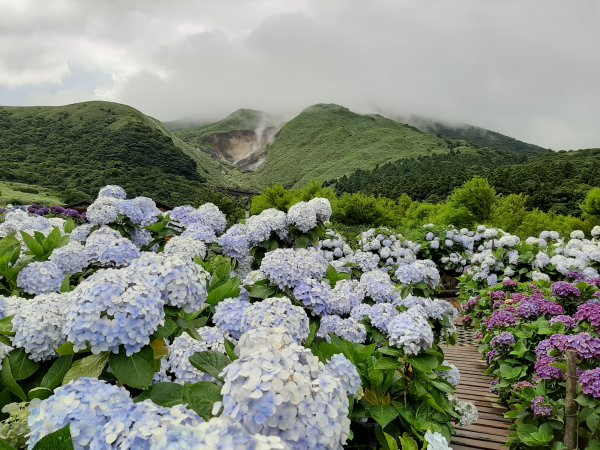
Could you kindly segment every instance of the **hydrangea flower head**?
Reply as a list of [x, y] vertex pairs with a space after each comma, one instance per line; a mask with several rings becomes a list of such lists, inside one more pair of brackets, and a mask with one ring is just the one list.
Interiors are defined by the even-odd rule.
[[330, 339], [329, 334], [333, 334], [348, 341], [356, 343], [365, 343], [367, 336], [366, 327], [357, 320], [351, 317], [344, 319], [336, 315], [327, 315], [322, 317], [320, 327], [317, 333], [317, 337], [325, 338], [329, 343]]
[[[292, 343], [282, 347], [263, 345], [258, 352], [254, 344], [252, 353], [246, 353], [241, 349], [237, 349], [241, 357], [223, 369], [224, 384], [221, 392], [223, 396], [223, 415], [231, 417], [244, 426], [249, 432], [279, 437], [292, 449], [322, 448], [337, 449], [347, 441], [350, 423], [347, 417], [349, 403], [341, 381], [322, 365], [309, 349]], [[243, 335], [237, 347], [243, 347], [247, 341]], [[280, 330], [276, 329], [270, 333], [281, 334]], [[273, 342], [280, 342], [282, 338], [275, 338]]]
[[164, 369], [172, 373], [175, 377], [173, 381], [180, 383], [196, 383], [202, 381], [213, 381], [213, 377], [195, 368], [188, 359], [196, 353], [210, 350], [225, 353], [224, 341], [224, 337], [222, 332], [216, 328], [210, 327], [202, 327], [197, 330], [202, 340], [198, 340], [192, 337], [187, 333], [183, 333], [175, 338], [169, 346], [169, 352]]
[[378, 270], [363, 273], [360, 279], [360, 282], [364, 287], [367, 296], [377, 302], [392, 303], [400, 298], [400, 294], [396, 289], [390, 278], [388, 273]]
[[164, 321], [164, 302], [158, 289], [154, 286], [144, 283], [138, 279], [127, 269], [107, 269], [95, 273], [71, 292], [73, 303], [67, 314], [65, 327], [68, 337], [68, 341], [73, 343], [75, 351], [86, 348], [89, 343], [92, 352], [96, 354], [105, 351], [119, 352], [119, 346], [123, 345], [128, 356], [136, 352], [149, 343], [150, 337]]
[[105, 197], [98, 197], [87, 209], [86, 213], [86, 217], [89, 222], [94, 225], [104, 225], [116, 222], [119, 212], [118, 205], [121, 200], [113, 197]]
[[177, 255], [165, 255], [150, 253], [143, 253], [141, 257], [135, 260], [129, 268], [131, 272], [145, 283], [154, 286], [160, 291], [163, 301], [168, 305], [181, 308], [186, 312], [196, 312], [201, 310], [207, 300], [207, 284], [210, 275], [199, 265], [190, 259]]
[[241, 317], [243, 317], [245, 311], [250, 305], [250, 303], [240, 298], [228, 298], [219, 302], [215, 307], [215, 312], [212, 318], [212, 320], [218, 328], [231, 336], [235, 339], [239, 339], [242, 333], [241, 328]]
[[270, 281], [281, 289], [294, 288], [307, 278], [321, 279], [325, 274], [328, 266], [327, 262], [319, 252], [315, 250], [299, 249], [277, 249], [266, 254], [262, 260], [260, 269]]
[[29, 300], [22, 298], [12, 320], [12, 328], [15, 334], [10, 340], [15, 347], [21, 347], [28, 353], [31, 360], [36, 361], [42, 361], [50, 359], [56, 356], [56, 348], [65, 343], [66, 336], [63, 330], [66, 320], [66, 315], [70, 307], [71, 301], [69, 295], [52, 293], [39, 295]]
[[350, 362], [343, 354], [334, 354], [327, 363], [325, 367], [330, 371], [332, 375], [340, 380], [348, 396], [355, 396], [358, 394], [361, 387], [361, 379], [355, 365]]
[[58, 265], [51, 261], [46, 261], [42, 262], [31, 262], [20, 271], [17, 277], [17, 286], [26, 292], [33, 295], [44, 294], [60, 291], [65, 275]]
[[272, 298], [268, 298], [260, 302], [253, 303], [245, 309], [241, 318], [241, 329], [242, 333], [252, 329], [267, 327], [276, 327], [281, 326], [292, 336], [297, 343], [304, 341], [309, 336], [309, 320], [307, 315], [303, 308], [293, 305], [289, 299], [285, 297], [276, 297]]
[[190, 237], [178, 236], [174, 236], [164, 245], [164, 254], [169, 255], [180, 255], [192, 259], [196, 257], [204, 259], [206, 255], [206, 245], [201, 241]]
[[139, 196], [133, 199], [120, 201], [117, 205], [118, 213], [127, 217], [132, 223], [145, 227], [151, 225], [157, 221], [158, 217], [161, 213], [156, 204], [151, 198]]
[[125, 190], [121, 187], [117, 185], [107, 185], [100, 189], [97, 196], [99, 198], [104, 197], [108, 197], [118, 199], [125, 199], [127, 195]]
[[76, 241], [71, 241], [67, 245], [55, 249], [49, 258], [49, 261], [55, 263], [62, 272], [66, 274], [75, 274], [80, 272], [89, 265], [89, 256], [83, 245]]
[[115, 411], [131, 403], [128, 391], [124, 388], [113, 386], [97, 379], [81, 378], [75, 381], [56, 389], [54, 395], [40, 402], [30, 409], [29, 426], [31, 431], [29, 442], [30, 449], [43, 437], [68, 425], [69, 424], [75, 450], [81, 450], [89, 448], [109, 448], [101, 446], [105, 439], [103, 428], [108, 424]]

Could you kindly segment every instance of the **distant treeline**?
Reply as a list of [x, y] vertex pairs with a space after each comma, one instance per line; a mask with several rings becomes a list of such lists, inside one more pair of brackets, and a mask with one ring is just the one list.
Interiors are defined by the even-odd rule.
[[586, 194], [591, 188], [600, 186], [600, 149], [582, 150], [575, 152], [563, 152], [534, 157], [521, 153], [484, 149], [471, 153], [462, 153], [458, 150], [454, 150], [449, 153], [401, 160], [379, 166], [371, 170], [357, 170], [348, 176], [344, 176], [327, 184], [333, 187], [338, 194], [347, 193], [363, 193], [382, 196], [395, 199], [406, 193], [413, 200], [435, 203], [445, 200], [454, 189], [475, 176], [485, 177], [500, 195], [523, 194], [527, 196], [527, 207], [567, 215], [578, 215], [581, 211], [579, 206]]

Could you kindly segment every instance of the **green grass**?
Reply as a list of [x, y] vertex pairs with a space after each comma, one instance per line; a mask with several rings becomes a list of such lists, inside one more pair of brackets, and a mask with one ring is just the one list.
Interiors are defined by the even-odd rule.
[[337, 105], [316, 105], [307, 109], [295, 118], [283, 126], [270, 149], [264, 166], [256, 173], [249, 176], [254, 185], [265, 186], [276, 183], [295, 188], [307, 185], [311, 180], [327, 180], [336, 178], [360, 168], [368, 169], [384, 163], [405, 158], [449, 152], [449, 147], [445, 141], [429, 134], [424, 133], [413, 127], [376, 115], [359, 115]]
[[59, 194], [51, 190], [40, 187], [22, 183], [0, 182], [0, 206], [4, 206], [10, 203], [15, 204], [23, 204], [27, 205], [32, 204], [36, 204], [52, 206], [58, 206], [63, 205]]

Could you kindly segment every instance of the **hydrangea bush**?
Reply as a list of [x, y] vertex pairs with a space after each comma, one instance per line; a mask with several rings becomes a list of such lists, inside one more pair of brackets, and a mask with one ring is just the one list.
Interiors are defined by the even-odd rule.
[[482, 290], [465, 304], [466, 320], [481, 330], [482, 344], [480, 348], [489, 364], [488, 373], [497, 378], [491, 387], [512, 410], [505, 416], [515, 419], [514, 430], [510, 443], [511, 447], [520, 448], [524, 445], [533, 447], [560, 448], [564, 435], [566, 380], [566, 351], [575, 351], [577, 362], [577, 432], [581, 446], [591, 448], [599, 442], [600, 397], [598, 367], [600, 356], [600, 278], [588, 278], [580, 273], [569, 273], [564, 281], [517, 282], [506, 278], [501, 284]]
[[[0, 226], [0, 350], [3, 390], [0, 400], [5, 416], [0, 431], [14, 446], [32, 448], [58, 434], [76, 449], [91, 448], [323, 449], [358, 448], [447, 448], [456, 423], [465, 426], [477, 419], [476, 407], [454, 395], [461, 374], [445, 360], [440, 343], [453, 341], [457, 311], [447, 302], [433, 298], [442, 284], [434, 256], [422, 253], [423, 246], [385, 229], [366, 230], [352, 243], [327, 226], [332, 213], [328, 199], [317, 198], [294, 205], [287, 213], [270, 208], [228, 228], [225, 215], [214, 205], [180, 206], [165, 214], [147, 197], [130, 198], [119, 186], [105, 186], [87, 211], [87, 223], [21, 211], [7, 211]], [[576, 312], [587, 323], [596, 324], [595, 312], [589, 306]], [[585, 390], [597, 392], [597, 373], [588, 372]]]

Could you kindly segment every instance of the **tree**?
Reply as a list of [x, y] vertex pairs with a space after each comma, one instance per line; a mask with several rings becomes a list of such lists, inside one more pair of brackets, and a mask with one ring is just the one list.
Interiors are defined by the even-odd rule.
[[600, 188], [592, 188], [588, 193], [585, 198], [581, 207], [584, 217], [589, 219], [593, 221], [600, 221]]
[[499, 198], [494, 205], [492, 209], [491, 220], [494, 225], [499, 227], [508, 232], [514, 233], [523, 221], [527, 213], [527, 197], [520, 194], [511, 194], [507, 196]]
[[490, 218], [493, 206], [496, 201], [496, 192], [494, 188], [490, 186], [486, 179], [479, 177], [475, 177], [467, 182], [461, 187], [454, 190], [447, 202], [452, 206], [459, 208], [463, 207], [467, 209], [477, 223], [484, 223]]

